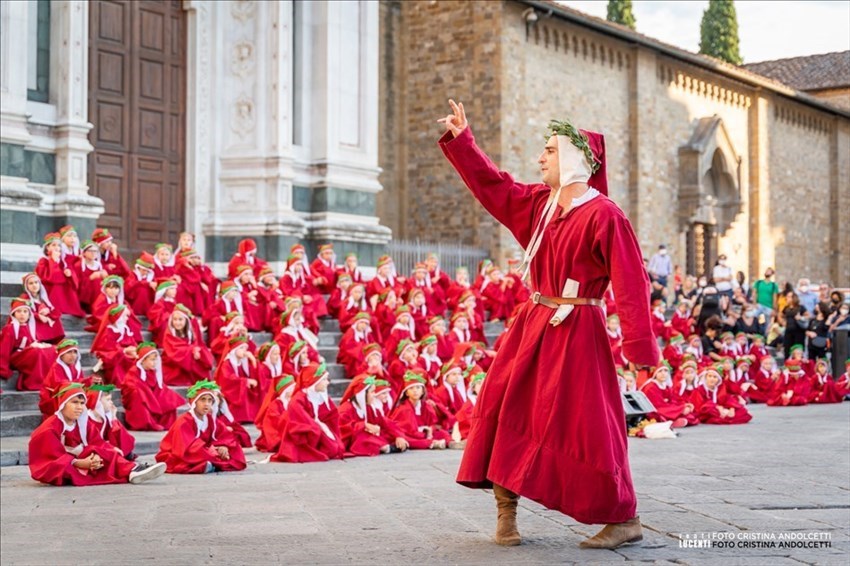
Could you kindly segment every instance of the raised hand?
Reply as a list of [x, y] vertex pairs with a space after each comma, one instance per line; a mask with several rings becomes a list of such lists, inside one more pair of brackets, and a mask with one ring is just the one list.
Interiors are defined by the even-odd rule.
[[462, 103], [458, 104], [453, 100], [449, 98], [449, 102], [453, 113], [448, 115], [444, 118], [438, 120], [439, 123], [444, 123], [446, 127], [446, 131], [450, 131], [453, 135], [453, 137], [457, 137], [463, 130], [467, 128], [468, 124], [465, 114], [464, 108]]

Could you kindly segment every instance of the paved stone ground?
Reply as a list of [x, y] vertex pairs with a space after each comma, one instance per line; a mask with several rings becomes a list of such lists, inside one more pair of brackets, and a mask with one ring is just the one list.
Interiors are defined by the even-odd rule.
[[[55, 488], [34, 483], [23, 466], [0, 469], [0, 563], [5, 564], [451, 564], [516, 564], [588, 563], [613, 564], [631, 561], [664, 564], [848, 564], [850, 544], [850, 402], [839, 405], [779, 409], [757, 406], [753, 423], [736, 427], [699, 426], [685, 431], [678, 440], [631, 440], [630, 453], [645, 533], [644, 543], [615, 551], [578, 550], [577, 543], [596, 529], [524, 500], [518, 520], [526, 541], [518, 548], [501, 548], [490, 542], [496, 516], [491, 493], [460, 488], [452, 482], [461, 452], [423, 452], [312, 465], [253, 464], [243, 473], [188, 477], [170, 476], [139, 486], [124, 485], [89, 488]], [[831, 549], [681, 549], [678, 534], [722, 533], [729, 536], [758, 533], [829, 533]]]

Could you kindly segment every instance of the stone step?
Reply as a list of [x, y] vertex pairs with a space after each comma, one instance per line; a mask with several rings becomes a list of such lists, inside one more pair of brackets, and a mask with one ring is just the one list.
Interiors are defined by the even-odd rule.
[[329, 332], [340, 332], [339, 321], [334, 318], [328, 318], [326, 319], [320, 319], [320, 333]]
[[3, 411], [0, 415], [0, 437], [21, 436], [25, 436], [31, 434], [34, 429], [41, 423], [42, 419], [41, 413], [37, 410], [19, 410], [15, 411]]

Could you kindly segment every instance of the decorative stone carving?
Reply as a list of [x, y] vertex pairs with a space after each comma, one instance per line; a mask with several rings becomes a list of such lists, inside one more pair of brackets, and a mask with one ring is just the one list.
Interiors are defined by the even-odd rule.
[[231, 3], [231, 13], [234, 18], [242, 22], [246, 21], [253, 18], [257, 4], [252, 0], [236, 0]]
[[254, 52], [255, 52], [254, 44], [249, 41], [241, 41], [234, 44], [232, 51], [231, 66], [233, 74], [240, 77], [244, 78], [253, 73], [255, 62]]
[[255, 129], [255, 109], [253, 100], [243, 93], [237, 99], [234, 103], [232, 112], [231, 125], [232, 130], [241, 138], [245, 138]]

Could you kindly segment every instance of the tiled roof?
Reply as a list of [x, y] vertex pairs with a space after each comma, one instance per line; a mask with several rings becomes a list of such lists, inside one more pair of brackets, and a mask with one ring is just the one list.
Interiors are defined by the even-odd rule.
[[850, 51], [830, 53], [760, 62], [742, 65], [747, 70], [773, 79], [793, 88], [804, 91], [809, 91], [850, 86]]

